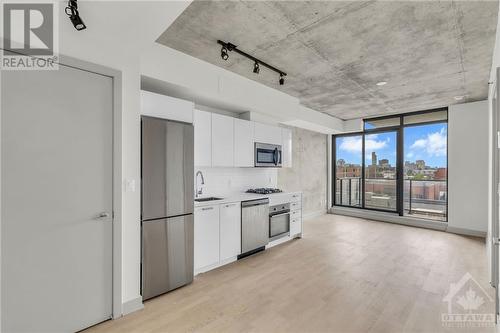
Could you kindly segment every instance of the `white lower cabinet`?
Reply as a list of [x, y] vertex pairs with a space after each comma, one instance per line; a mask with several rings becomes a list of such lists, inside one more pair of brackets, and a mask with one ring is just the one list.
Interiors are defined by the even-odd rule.
[[235, 257], [241, 253], [241, 203], [239, 202], [220, 204], [220, 260], [221, 262]]
[[[231, 202], [199, 207], [196, 207], [194, 211], [194, 274], [205, 272], [228, 263], [234, 261], [241, 252], [241, 201]], [[291, 238], [298, 238], [302, 237], [302, 195], [298, 192], [293, 193], [286, 193], [270, 196], [270, 205], [285, 204], [290, 202], [290, 236], [285, 241]], [[284, 240], [279, 238], [268, 245], [273, 246]]]
[[301, 227], [301, 218], [291, 218], [290, 221], [290, 236], [292, 237], [301, 233], [302, 232]]
[[218, 264], [220, 258], [219, 251], [219, 244], [220, 240], [219, 229], [219, 205], [208, 206], [195, 208], [194, 215], [194, 267], [195, 273], [203, 270], [204, 268]]

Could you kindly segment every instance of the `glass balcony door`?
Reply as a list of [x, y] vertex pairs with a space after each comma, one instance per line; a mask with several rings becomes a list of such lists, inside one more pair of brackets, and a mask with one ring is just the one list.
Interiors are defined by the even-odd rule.
[[364, 207], [366, 208], [396, 212], [398, 208], [397, 163], [398, 131], [382, 131], [380, 132], [365, 134], [363, 147], [364, 153]]

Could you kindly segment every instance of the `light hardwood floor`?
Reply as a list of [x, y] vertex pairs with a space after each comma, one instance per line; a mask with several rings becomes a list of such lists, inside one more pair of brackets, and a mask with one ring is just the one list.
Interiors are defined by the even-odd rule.
[[[486, 252], [484, 240], [435, 231], [341, 216], [326, 215], [304, 223], [304, 238], [283, 244], [256, 255], [195, 277], [192, 284], [146, 302], [145, 309], [117, 320], [105, 322], [92, 328], [87, 332], [189, 332], [193, 331], [216, 332], [463, 332], [495, 331], [493, 328], [473, 329], [442, 327], [441, 314], [448, 311], [443, 299], [448, 292], [451, 284], [457, 282], [468, 271], [492, 297], [493, 290], [489, 285]], [[494, 304], [485, 297], [484, 312], [493, 313]]]

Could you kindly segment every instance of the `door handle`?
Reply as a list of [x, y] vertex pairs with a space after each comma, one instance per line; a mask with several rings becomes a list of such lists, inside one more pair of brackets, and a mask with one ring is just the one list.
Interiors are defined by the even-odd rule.
[[102, 212], [100, 213], [93, 219], [98, 220], [103, 220], [109, 218], [111, 216], [110, 213], [106, 212]]

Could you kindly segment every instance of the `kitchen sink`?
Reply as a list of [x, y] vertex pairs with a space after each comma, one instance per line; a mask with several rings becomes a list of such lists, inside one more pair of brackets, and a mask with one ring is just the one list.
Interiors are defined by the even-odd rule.
[[193, 201], [199, 202], [203, 202], [219, 200], [223, 200], [223, 198], [213, 197], [205, 197], [207, 198], [202, 198], [196, 199]]

